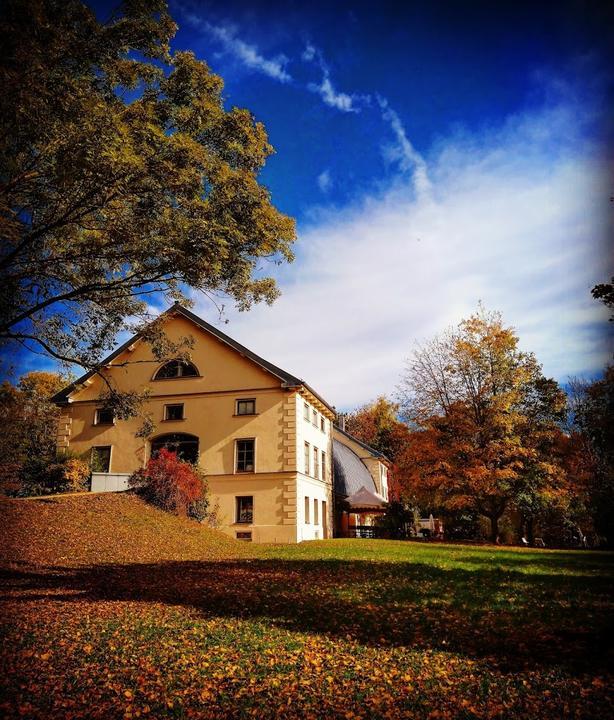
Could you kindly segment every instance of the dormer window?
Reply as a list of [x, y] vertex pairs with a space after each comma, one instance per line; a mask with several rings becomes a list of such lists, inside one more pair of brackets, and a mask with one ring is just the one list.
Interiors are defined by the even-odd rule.
[[179, 360], [171, 360], [161, 367], [157, 372], [155, 376], [154, 380], [188, 377], [199, 377], [200, 375], [195, 365], [189, 361]]

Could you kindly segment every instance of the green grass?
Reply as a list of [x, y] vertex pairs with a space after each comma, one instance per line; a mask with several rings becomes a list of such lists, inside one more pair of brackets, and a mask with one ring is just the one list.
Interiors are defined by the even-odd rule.
[[[613, 597], [612, 553], [570, 552], [369, 540], [337, 540], [271, 547], [242, 545], [145, 507], [134, 498], [76, 499], [23, 512], [24, 503], [8, 509], [21, 529], [27, 520], [30, 543], [27, 551], [4, 552], [3, 645], [0, 688], [8, 699], [0, 707], [7, 717], [119, 717], [398, 718], [606, 718], [613, 702], [610, 643]], [[118, 546], [96, 551], [97, 534], [103, 528], [105, 539], [119, 538]], [[59, 541], [43, 531], [50, 527], [64, 529]]]

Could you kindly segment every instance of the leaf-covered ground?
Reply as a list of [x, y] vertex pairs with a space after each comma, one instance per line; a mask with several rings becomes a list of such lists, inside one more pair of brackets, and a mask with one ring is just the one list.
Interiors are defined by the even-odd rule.
[[0, 688], [0, 714], [8, 718], [240, 718], [603, 718], [611, 716], [613, 701], [610, 636], [614, 601], [611, 553], [535, 551], [362, 540], [313, 542], [291, 547], [261, 547], [239, 543], [191, 522], [168, 516], [125, 494], [22, 501], [2, 501], [2, 582]]

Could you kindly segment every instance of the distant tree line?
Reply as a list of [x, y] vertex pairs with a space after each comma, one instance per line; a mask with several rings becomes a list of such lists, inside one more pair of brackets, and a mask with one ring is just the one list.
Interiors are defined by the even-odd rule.
[[516, 331], [504, 325], [500, 314], [480, 310], [454, 328], [415, 349], [408, 361], [394, 400], [382, 397], [346, 416], [346, 429], [387, 455], [394, 464], [391, 489], [395, 501], [389, 512], [406, 523], [414, 507], [445, 519], [446, 536], [451, 539], [482, 539], [534, 543], [536, 536], [553, 546], [614, 545], [614, 367], [608, 366], [602, 379], [592, 382], [572, 380], [568, 394], [553, 379], [545, 377], [535, 355], [520, 351]]

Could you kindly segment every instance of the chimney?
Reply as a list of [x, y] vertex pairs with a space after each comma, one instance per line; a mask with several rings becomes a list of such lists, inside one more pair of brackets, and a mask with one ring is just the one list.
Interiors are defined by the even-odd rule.
[[338, 417], [339, 423], [339, 428], [343, 431], [345, 431], [345, 413], [340, 413]]

